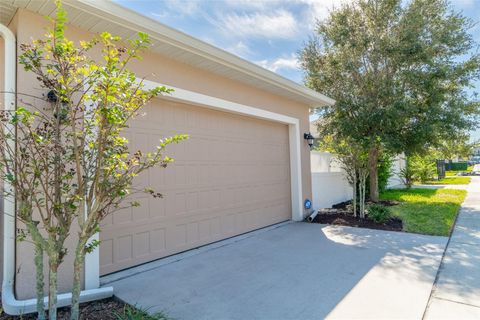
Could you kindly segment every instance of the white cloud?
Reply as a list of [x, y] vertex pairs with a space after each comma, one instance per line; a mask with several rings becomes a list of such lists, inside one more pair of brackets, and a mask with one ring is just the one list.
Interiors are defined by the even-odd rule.
[[238, 41], [238, 42], [231, 46], [226, 47], [225, 50], [231, 53], [244, 58], [247, 58], [252, 52], [248, 45], [241, 41]]
[[276, 59], [270, 60], [264, 59], [266, 60], [257, 61], [256, 63], [262, 67], [274, 72], [278, 72], [277, 71], [282, 69], [283, 70], [288, 69], [292, 70], [300, 68], [299, 67], [299, 63], [297, 58], [293, 55], [287, 58], [281, 57]]
[[298, 32], [297, 22], [291, 12], [281, 9], [280, 9], [270, 13], [257, 12], [250, 14], [238, 14], [236, 13], [228, 14], [220, 18], [221, 28], [228, 34], [249, 38], [253, 37], [258, 38], [280, 38], [287, 39], [296, 36]]
[[306, 27], [311, 30], [315, 28], [315, 22], [318, 20], [322, 20], [326, 19], [329, 15], [330, 11], [346, 3], [352, 2], [352, 0], [296, 0], [296, 2], [305, 5], [307, 9], [305, 10], [306, 20], [305, 18]]
[[162, 10], [159, 12], [152, 12], [151, 15], [155, 17], [160, 19], [167, 18], [172, 15], [180, 17], [191, 16], [199, 12], [201, 8], [200, 6], [201, 2], [197, 0], [187, 0], [189, 1], [181, 0], [164, 0], [160, 3], [162, 3]]
[[230, 1], [225, 1], [225, 4], [230, 7], [236, 8], [244, 10], [252, 10], [265, 9], [267, 6], [271, 8], [272, 4], [274, 4], [279, 1], [271, 0], [228, 0]]

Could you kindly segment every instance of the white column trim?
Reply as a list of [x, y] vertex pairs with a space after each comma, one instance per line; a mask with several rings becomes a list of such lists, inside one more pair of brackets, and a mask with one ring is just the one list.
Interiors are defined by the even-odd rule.
[[[95, 289], [100, 287], [100, 252], [99, 247], [95, 247], [92, 252], [86, 254], [84, 262], [84, 286], [86, 290], [91, 289]], [[95, 241], [99, 241], [99, 233], [97, 232], [87, 241], [87, 245]], [[84, 104], [87, 111], [92, 108], [92, 102], [87, 100]], [[85, 214], [84, 218], [87, 219], [87, 204], [85, 203], [84, 210]], [[86, 83], [83, 90], [88, 91], [88, 86]]]
[[[92, 252], [86, 254], [85, 258], [84, 267], [84, 276], [85, 282], [84, 286], [86, 290], [92, 289], [96, 289], [100, 287], [100, 255], [99, 248], [97, 245]], [[99, 234], [97, 231], [88, 241], [88, 244], [95, 240], [99, 242]]]
[[174, 90], [171, 94], [161, 97], [168, 100], [177, 101], [208, 108], [247, 116], [261, 119], [271, 121], [287, 124], [289, 128], [290, 169], [292, 218], [295, 221], [303, 221], [303, 215], [301, 161], [301, 150], [300, 145], [302, 140], [300, 134], [299, 119], [285, 115], [246, 105], [214, 97], [148, 80], [144, 80], [144, 89], [152, 89], [159, 86], [164, 86]]
[[[15, 244], [16, 240], [15, 231], [15, 200], [13, 196], [6, 197], [4, 194], [2, 198], [3, 204], [3, 271], [2, 294], [2, 305], [6, 304], [5, 299], [14, 294], [15, 268]], [[12, 31], [4, 25], [0, 23], [0, 35], [4, 40], [4, 87], [0, 90], [4, 91], [4, 108], [13, 112], [16, 108], [16, 38]], [[3, 181], [3, 188], [12, 190], [12, 186], [7, 181]], [[15, 132], [12, 126], [7, 126], [3, 129], [8, 133]], [[7, 143], [13, 143], [12, 141]]]

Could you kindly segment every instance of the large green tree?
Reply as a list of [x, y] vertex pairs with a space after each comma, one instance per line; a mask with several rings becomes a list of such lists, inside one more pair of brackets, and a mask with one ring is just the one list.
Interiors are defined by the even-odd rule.
[[462, 130], [469, 130], [475, 123], [475, 119], [479, 112], [479, 103], [470, 98], [467, 92], [479, 75], [480, 60], [478, 54], [472, 52], [476, 45], [469, 31], [473, 23], [458, 13], [454, 12], [446, 0], [413, 0], [406, 3], [400, 0], [356, 0], [332, 11], [327, 19], [317, 22], [316, 32], [300, 52], [299, 56], [302, 68], [305, 72], [305, 83], [308, 87], [323, 92], [336, 100], [336, 104], [321, 110], [321, 120], [320, 132], [325, 136], [333, 134], [354, 139], [365, 146], [369, 151], [370, 183], [370, 195], [372, 200], [378, 200], [378, 160], [382, 150], [410, 154], [440, 142], [443, 138]]
[[468, 159], [473, 153], [474, 149], [480, 145], [480, 141], [471, 141], [471, 138], [469, 134], [465, 132], [460, 132], [457, 134], [445, 139], [434, 148], [428, 151], [437, 159], [454, 160], [452, 159], [459, 158]]

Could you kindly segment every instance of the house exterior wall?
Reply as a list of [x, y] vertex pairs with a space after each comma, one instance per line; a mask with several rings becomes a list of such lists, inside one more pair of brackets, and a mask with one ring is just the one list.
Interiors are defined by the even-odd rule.
[[[213, 74], [150, 52], [142, 54], [143, 60], [133, 62], [129, 67], [140, 77], [145, 77], [150, 80], [215, 97], [285, 115], [299, 119], [301, 133], [309, 131], [309, 107], [301, 103], [263, 91], [251, 86]], [[16, 290], [17, 298], [21, 299], [33, 297], [34, 280], [34, 270], [32, 262], [32, 246], [26, 243], [18, 243], [17, 248], [17, 255], [16, 260], [18, 272], [16, 283]], [[43, 17], [26, 10], [20, 9], [15, 16], [17, 26], [16, 35], [18, 44], [28, 43], [33, 39], [41, 38], [45, 33], [45, 29], [48, 25], [47, 20]], [[302, 141], [301, 146], [301, 169], [303, 198], [311, 198], [310, 151], [308, 145]], [[17, 80], [17, 92], [26, 93], [38, 96], [45, 93], [40, 87], [32, 74], [27, 74], [19, 64]], [[60, 292], [68, 291], [71, 284], [66, 280], [71, 278], [71, 255], [69, 255], [64, 263], [59, 275], [59, 284]], [[67, 36], [74, 41], [90, 39], [92, 34], [74, 27], [68, 27]], [[75, 241], [72, 235], [68, 241], [70, 249]]]

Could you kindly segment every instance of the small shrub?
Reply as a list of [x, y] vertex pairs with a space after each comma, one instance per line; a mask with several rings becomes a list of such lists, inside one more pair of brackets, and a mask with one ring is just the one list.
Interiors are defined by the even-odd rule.
[[386, 154], [382, 154], [379, 160], [378, 169], [378, 184], [379, 192], [382, 192], [386, 190], [388, 185], [388, 181], [389, 179], [392, 175], [392, 171], [393, 159], [390, 155]]
[[372, 220], [377, 223], [382, 223], [382, 224], [386, 222], [390, 219], [392, 215], [391, 212], [388, 207], [381, 205], [377, 204], [373, 204], [368, 207], [368, 217]]
[[124, 309], [122, 314], [120, 314], [116, 313], [115, 315], [117, 319], [118, 320], [167, 320], [169, 319], [165, 314], [161, 313], [149, 314], [149, 309], [147, 308], [142, 308], [138, 306], [134, 306], [126, 305]]
[[403, 168], [399, 171], [399, 176], [403, 183], [407, 189], [410, 189], [413, 184], [415, 176], [415, 172], [412, 170], [410, 166], [405, 166], [407, 167]]
[[422, 182], [420, 183], [425, 183], [430, 180], [434, 179], [436, 175], [436, 166], [435, 161], [426, 157], [414, 156], [409, 159], [409, 165], [414, 174], [415, 180]]
[[446, 162], [445, 164], [446, 170], [451, 171], [467, 171], [468, 169], [468, 162]]

